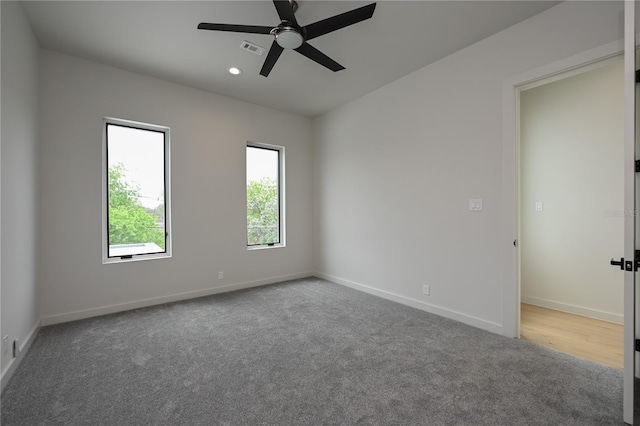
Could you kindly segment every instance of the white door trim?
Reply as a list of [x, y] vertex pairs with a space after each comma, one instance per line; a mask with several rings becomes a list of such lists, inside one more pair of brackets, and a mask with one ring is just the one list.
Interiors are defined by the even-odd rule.
[[512, 244], [519, 238], [519, 201], [518, 197], [519, 177], [519, 95], [521, 90], [532, 87], [542, 80], [548, 81], [552, 78], [568, 72], [582, 68], [620, 55], [624, 49], [623, 41], [619, 40], [605, 45], [526, 72], [507, 79], [503, 84], [503, 170], [502, 188], [504, 204], [502, 225], [503, 263], [503, 334], [509, 337], [519, 337], [520, 315], [520, 286], [518, 269], [520, 249]]

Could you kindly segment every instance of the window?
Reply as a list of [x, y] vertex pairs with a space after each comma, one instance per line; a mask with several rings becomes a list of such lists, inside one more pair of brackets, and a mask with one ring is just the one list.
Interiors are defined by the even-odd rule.
[[277, 246], [284, 246], [284, 184], [284, 148], [272, 145], [249, 143], [246, 148], [247, 239], [248, 248], [257, 248]]
[[171, 256], [170, 225], [169, 128], [159, 126], [109, 118], [104, 120], [103, 201], [103, 262], [107, 263], [128, 260], [138, 260]]

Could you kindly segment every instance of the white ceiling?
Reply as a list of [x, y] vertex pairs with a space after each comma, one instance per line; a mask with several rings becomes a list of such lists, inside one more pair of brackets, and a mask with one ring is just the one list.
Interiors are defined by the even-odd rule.
[[[314, 39], [309, 43], [347, 68], [335, 73], [290, 50], [283, 52], [268, 78], [258, 75], [267, 52], [261, 57], [239, 48], [244, 39], [269, 49], [273, 36], [196, 30], [199, 22], [276, 26], [280, 21], [272, 1], [236, 1], [26, 1], [23, 5], [38, 40], [43, 47], [151, 76], [308, 117], [316, 116], [378, 88], [559, 3], [548, 1], [379, 1], [371, 19]], [[301, 26], [365, 5], [371, 2], [300, 0], [296, 17]], [[231, 65], [243, 69], [241, 76], [232, 76], [226, 71]]]

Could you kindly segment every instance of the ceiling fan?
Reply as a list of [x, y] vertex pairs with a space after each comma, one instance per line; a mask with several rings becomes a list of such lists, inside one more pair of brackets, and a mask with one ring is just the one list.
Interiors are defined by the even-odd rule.
[[202, 30], [206, 30], [262, 34], [269, 34], [275, 37], [261, 70], [260, 74], [267, 77], [284, 49], [292, 49], [312, 60], [335, 72], [346, 68], [307, 43], [309, 40], [371, 18], [376, 6], [376, 2], [302, 27], [298, 23], [294, 15], [299, 5], [295, 0], [272, 0], [282, 23], [275, 27], [247, 25], [219, 24], [211, 23], [200, 23], [197, 28]]

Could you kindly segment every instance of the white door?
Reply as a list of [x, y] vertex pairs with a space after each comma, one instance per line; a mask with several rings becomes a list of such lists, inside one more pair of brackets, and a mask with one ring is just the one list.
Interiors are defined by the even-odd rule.
[[636, 306], [635, 275], [636, 263], [635, 257], [636, 245], [635, 231], [636, 225], [636, 174], [635, 170], [636, 148], [636, 122], [635, 102], [636, 92], [635, 73], [636, 67], [635, 63], [636, 5], [634, 1], [625, 1], [625, 35], [624, 39], [625, 73], [625, 117], [624, 121], [625, 131], [624, 188], [625, 227], [624, 258], [619, 260], [620, 266], [624, 271], [624, 360], [623, 383], [623, 418], [626, 423], [640, 425], [640, 419], [636, 420], [634, 414], [634, 392], [636, 357], [635, 345], [636, 337], [635, 316]]

